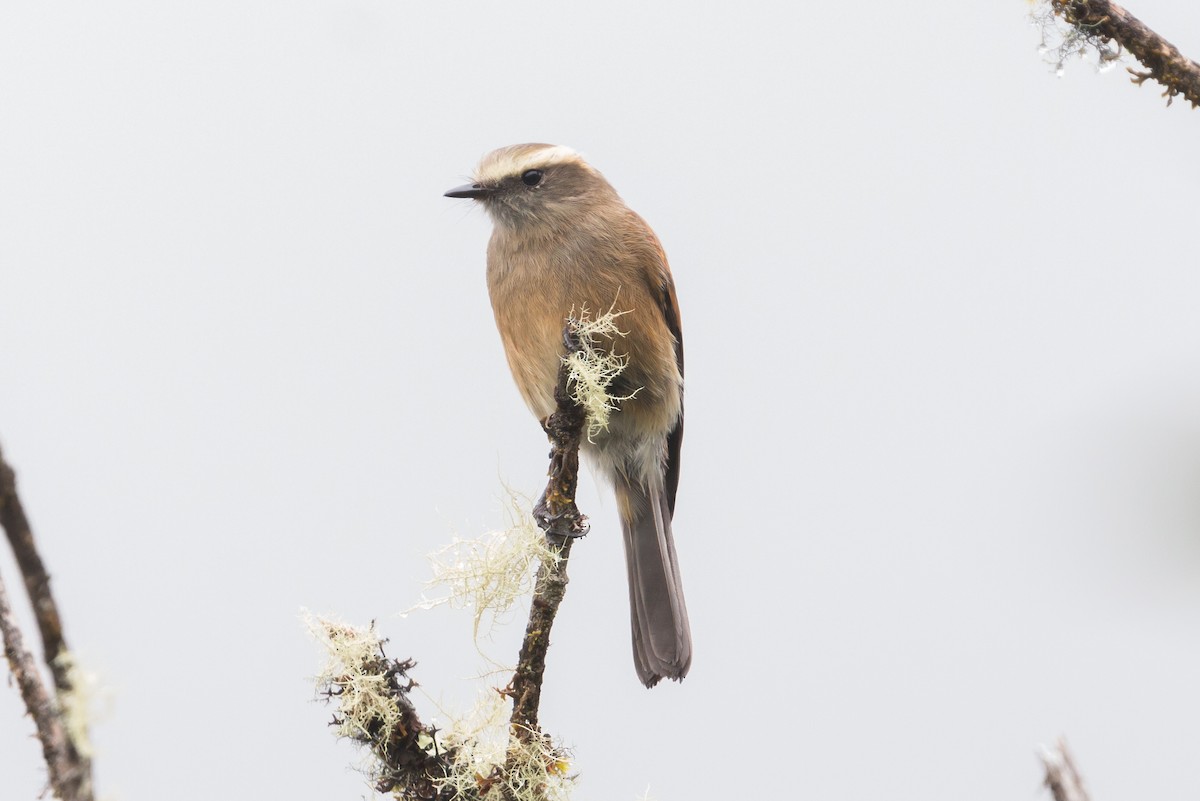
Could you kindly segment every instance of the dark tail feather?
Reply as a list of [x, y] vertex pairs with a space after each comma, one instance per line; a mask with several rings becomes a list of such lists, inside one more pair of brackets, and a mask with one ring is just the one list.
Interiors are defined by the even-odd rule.
[[634, 658], [638, 676], [647, 687], [652, 687], [663, 677], [680, 681], [687, 673], [691, 663], [692, 651], [690, 629], [671, 529], [671, 514], [666, 496], [663, 490], [632, 486], [620, 480], [617, 487], [627, 559]]

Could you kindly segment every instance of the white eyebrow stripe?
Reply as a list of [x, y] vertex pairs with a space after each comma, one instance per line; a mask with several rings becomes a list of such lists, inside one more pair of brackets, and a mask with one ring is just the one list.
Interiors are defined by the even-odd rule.
[[507, 177], [518, 175], [529, 169], [542, 168], [564, 163], [583, 163], [581, 156], [571, 148], [559, 145], [528, 151], [514, 148], [499, 154], [495, 153], [488, 154], [480, 163], [475, 172], [474, 178], [475, 182], [485, 184], [496, 183]]

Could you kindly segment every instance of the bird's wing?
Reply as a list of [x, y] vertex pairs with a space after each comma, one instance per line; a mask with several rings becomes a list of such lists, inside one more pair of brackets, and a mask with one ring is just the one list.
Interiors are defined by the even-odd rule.
[[[675, 342], [675, 355], [680, 377], [684, 376], [684, 351], [678, 304], [674, 283], [668, 268], [665, 254], [660, 245], [659, 250], [663, 269], [659, 277], [659, 284], [655, 296], [664, 320]], [[681, 448], [684, 426], [684, 413], [682, 392], [681, 388], [680, 413], [675, 426], [667, 436], [667, 458], [665, 468], [665, 486], [670, 512], [674, 513], [675, 499], [679, 479]]]

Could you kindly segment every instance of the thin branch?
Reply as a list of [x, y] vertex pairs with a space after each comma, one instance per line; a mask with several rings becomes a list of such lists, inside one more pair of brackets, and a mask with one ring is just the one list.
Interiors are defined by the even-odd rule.
[[[556, 558], [545, 558], [539, 567], [525, 636], [510, 689], [513, 697], [513, 712], [510, 720], [514, 736], [526, 740], [538, 733], [538, 712], [547, 651], [554, 619], [565, 595], [568, 579], [566, 571], [572, 545], [575, 539], [588, 533], [587, 519], [579, 510], [575, 501], [579, 467], [579, 450], [587, 413], [572, 398], [569, 386], [571, 371], [565, 359], [559, 371], [555, 395], [557, 409], [543, 424], [551, 444], [549, 482], [543, 495], [534, 510], [534, 517], [547, 534], [547, 541]], [[569, 323], [563, 334], [568, 354], [580, 350], [580, 340]]]
[[[415, 684], [408, 676], [414, 662], [386, 658], [374, 629], [358, 629], [320, 619], [310, 619], [310, 629], [324, 643], [331, 656], [329, 665], [318, 678], [319, 692], [339, 708], [332, 722], [338, 733], [370, 747], [375, 758], [370, 774], [378, 791], [417, 801], [478, 801], [483, 798], [526, 799], [560, 798], [557, 788], [567, 781], [565, 755], [539, 728], [538, 710], [551, 628], [567, 586], [566, 566], [573, 541], [588, 531], [588, 522], [575, 503], [579, 466], [579, 448], [587, 420], [586, 412], [571, 397], [572, 370], [564, 359], [555, 393], [557, 409], [543, 424], [552, 446], [548, 485], [532, 514], [545, 533], [549, 552], [539, 564], [526, 632], [512, 682], [502, 693], [513, 699], [504, 765], [496, 764], [481, 774], [481, 764], [472, 761], [473, 741], [441, 737], [436, 729], [421, 722], [408, 695]], [[580, 351], [581, 341], [573, 332], [577, 321], [569, 321], [564, 336], [568, 354]]]
[[1181, 94], [1195, 107], [1200, 106], [1200, 65], [1182, 55], [1178, 49], [1120, 6], [1108, 0], [1051, 0], [1052, 9], [1094, 44], [1115, 41], [1132, 54], [1147, 69], [1146, 73], [1128, 69], [1134, 77], [1131, 82], [1140, 85], [1151, 77], [1165, 87], [1164, 95], [1169, 105], [1175, 96]]
[[90, 777], [83, 773], [57, 707], [46, 690], [32, 654], [25, 648], [23, 638], [14, 616], [2, 579], [0, 579], [0, 630], [3, 636], [5, 655], [18, 685], [27, 710], [35, 723], [48, 771], [50, 784], [56, 796], [72, 801], [91, 798]]
[[551, 630], [558, 609], [564, 597], [568, 581], [566, 569], [573, 539], [561, 539], [551, 545], [557, 552], [557, 560], [544, 560], [539, 567], [529, 619], [518, 662], [511, 685], [514, 706], [510, 720], [514, 735], [523, 739], [539, 731], [538, 716], [540, 697]]
[[68, 650], [63, 637], [60, 614], [50, 589], [50, 578], [35, 545], [31, 529], [17, 492], [15, 472], [5, 460], [0, 449], [0, 524], [4, 529], [23, 577], [27, 593], [41, 634], [45, 661], [52, 671], [58, 691], [68, 691], [71, 687], [65, 662], [57, 658]]
[[[570, 361], [565, 357], [560, 366], [555, 391], [556, 411], [542, 423], [551, 444], [549, 479], [546, 489], [533, 511], [536, 522], [550, 537], [568, 540], [584, 536], [588, 531], [587, 518], [578, 509], [575, 500], [579, 468], [579, 449], [588, 413], [574, 398], [571, 386], [573, 375]], [[576, 329], [580, 322], [572, 319], [563, 330], [563, 337], [567, 356], [580, 352], [584, 346]]]
[[1060, 738], [1053, 748], [1044, 748], [1040, 756], [1045, 770], [1044, 782], [1056, 801], [1089, 801], [1089, 796], [1064, 738]]
[[75, 689], [70, 670], [69, 652], [62, 631], [61, 618], [50, 590], [50, 578], [36, 547], [31, 528], [17, 492], [15, 473], [0, 451], [0, 524], [4, 529], [23, 577], [26, 589], [42, 638], [44, 657], [53, 677], [56, 690], [56, 701], [52, 701], [43, 684], [14, 619], [7, 595], [0, 582], [0, 624], [3, 628], [6, 656], [20, 687], [28, 712], [35, 720], [54, 795], [65, 801], [92, 801], [93, 793], [90, 759], [73, 739], [64, 716], [65, 701]]

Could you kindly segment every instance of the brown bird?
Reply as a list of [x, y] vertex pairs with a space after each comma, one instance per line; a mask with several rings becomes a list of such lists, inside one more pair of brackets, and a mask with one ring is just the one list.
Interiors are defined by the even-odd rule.
[[527, 405], [540, 421], [555, 412], [554, 390], [564, 348], [562, 332], [568, 314], [584, 309], [622, 313], [616, 323], [626, 333], [603, 343], [611, 354], [624, 357], [626, 365], [608, 391], [621, 400], [605, 431], [584, 442], [583, 451], [614, 485], [623, 530], [628, 570], [634, 661], [639, 678], [648, 688], [664, 677], [679, 680], [687, 674], [692, 658], [691, 636], [671, 527], [678, 481], [683, 424], [683, 346], [676, 293], [664, 250], [645, 220], [628, 208], [608, 181], [571, 148], [542, 144], [522, 144], [501, 148], [483, 156], [470, 184], [445, 192], [448, 197], [474, 199], [482, 204], [494, 223], [487, 256], [487, 280], [496, 322], [514, 379]]

